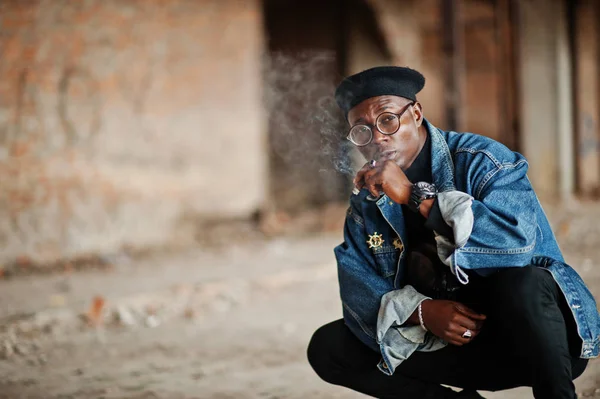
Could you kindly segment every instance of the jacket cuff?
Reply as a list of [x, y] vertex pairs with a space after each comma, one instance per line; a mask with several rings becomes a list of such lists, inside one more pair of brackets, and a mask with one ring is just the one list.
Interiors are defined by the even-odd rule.
[[454, 240], [454, 233], [451, 227], [445, 221], [441, 212], [439, 204], [437, 197], [434, 201], [428, 217], [425, 223], [425, 227], [431, 230], [440, 235], [444, 236], [453, 242]]
[[445, 222], [452, 228], [453, 232], [454, 242], [441, 235], [436, 236], [438, 256], [443, 263], [450, 267], [452, 272], [461, 284], [468, 284], [469, 280], [467, 273], [463, 271], [453, 259], [455, 252], [466, 244], [471, 235], [474, 223], [474, 218], [472, 209], [473, 197], [468, 194], [456, 190], [439, 193], [437, 199], [440, 211]]
[[421, 302], [430, 298], [417, 292], [412, 286], [408, 285], [401, 289], [388, 292], [382, 298], [377, 321], [377, 339], [383, 359], [378, 365], [379, 370], [388, 375], [392, 375], [398, 365], [408, 358], [415, 350], [438, 350], [446, 345], [434, 335], [428, 333], [419, 325], [404, 325]]

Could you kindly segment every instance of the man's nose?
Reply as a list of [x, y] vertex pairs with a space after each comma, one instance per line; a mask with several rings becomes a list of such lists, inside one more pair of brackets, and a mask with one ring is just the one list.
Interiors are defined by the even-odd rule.
[[389, 136], [382, 133], [378, 130], [374, 128], [372, 131], [373, 131], [373, 142], [377, 144], [377, 143], [381, 143], [386, 142], [389, 140]]

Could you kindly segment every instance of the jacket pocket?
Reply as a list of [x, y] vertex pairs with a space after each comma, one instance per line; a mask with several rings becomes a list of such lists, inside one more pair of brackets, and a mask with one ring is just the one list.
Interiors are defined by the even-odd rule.
[[400, 250], [392, 245], [384, 245], [372, 249], [376, 262], [378, 269], [378, 273], [382, 276], [386, 278], [392, 277], [395, 275], [400, 254]]

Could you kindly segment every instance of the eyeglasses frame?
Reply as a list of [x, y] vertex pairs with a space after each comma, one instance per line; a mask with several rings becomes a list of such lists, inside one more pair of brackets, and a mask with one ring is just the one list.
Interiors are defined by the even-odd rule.
[[[405, 112], [412, 106], [416, 103], [414, 101], [405, 105], [403, 109], [398, 114], [390, 112], [384, 112], [378, 115], [375, 121], [375, 125], [373, 126], [369, 124], [363, 123], [355, 125], [350, 127], [346, 136], [346, 139], [350, 141], [354, 145], [358, 147], [363, 147], [369, 145], [373, 140], [374, 135], [373, 128], [377, 129], [380, 133], [385, 135], [390, 136], [394, 134], [399, 130], [401, 126], [400, 119]], [[398, 128], [394, 132], [388, 133], [383, 132], [377, 127], [379, 118], [386, 114], [390, 114], [395, 115], [398, 119], [399, 123]], [[365, 144], [356, 144], [350, 137], [351, 130], [358, 126], [366, 126], [371, 132], [371, 137], [369, 141]]]

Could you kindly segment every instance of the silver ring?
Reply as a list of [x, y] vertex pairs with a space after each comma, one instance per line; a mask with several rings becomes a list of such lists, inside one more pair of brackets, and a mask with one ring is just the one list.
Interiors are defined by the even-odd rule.
[[377, 162], [376, 160], [372, 159], [369, 163], [370, 167], [373, 168], [376, 166]]
[[462, 335], [463, 338], [470, 338], [472, 337], [472, 333], [471, 330], [467, 329]]

